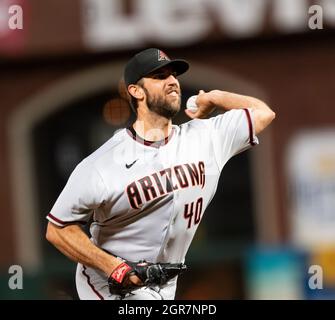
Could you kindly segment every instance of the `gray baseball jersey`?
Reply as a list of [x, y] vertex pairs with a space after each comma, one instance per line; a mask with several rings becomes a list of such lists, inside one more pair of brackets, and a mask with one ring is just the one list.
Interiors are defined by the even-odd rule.
[[185, 256], [205, 210], [215, 193], [222, 168], [231, 157], [258, 143], [253, 127], [252, 113], [251, 109], [235, 109], [212, 118], [203, 120], [198, 119], [192, 120], [179, 126], [173, 125], [171, 133], [166, 139], [156, 142], [150, 142], [138, 137], [132, 128], [122, 129], [103, 145], [79, 164], [72, 173], [65, 187], [47, 217], [53, 223], [59, 226], [75, 223], [85, 224], [89, 219], [94, 218], [90, 228], [93, 243], [111, 253], [128, 260], [135, 261], [142, 259], [153, 262], [184, 262]]

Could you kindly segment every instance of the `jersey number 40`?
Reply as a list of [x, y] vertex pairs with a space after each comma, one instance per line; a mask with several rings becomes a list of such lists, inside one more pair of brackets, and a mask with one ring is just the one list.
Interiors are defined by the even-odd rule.
[[200, 222], [201, 218], [203, 203], [203, 199], [201, 196], [199, 199], [195, 201], [188, 204], [185, 204], [184, 211], [184, 218], [189, 221], [188, 222], [187, 228], [190, 228], [192, 225], [192, 220], [194, 223], [194, 225], [196, 225]]

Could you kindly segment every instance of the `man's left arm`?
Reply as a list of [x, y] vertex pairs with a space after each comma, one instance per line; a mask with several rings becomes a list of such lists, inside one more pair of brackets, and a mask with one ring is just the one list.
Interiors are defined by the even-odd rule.
[[185, 111], [188, 116], [193, 119], [198, 118], [204, 118], [210, 114], [213, 110], [217, 108], [222, 109], [228, 111], [234, 109], [243, 109], [248, 108], [252, 110], [254, 126], [256, 135], [265, 129], [272, 121], [275, 117], [275, 114], [269, 107], [266, 103], [256, 98], [233, 93], [219, 90], [213, 90], [206, 93], [201, 89], [195, 102], [199, 109], [194, 113], [186, 109]]

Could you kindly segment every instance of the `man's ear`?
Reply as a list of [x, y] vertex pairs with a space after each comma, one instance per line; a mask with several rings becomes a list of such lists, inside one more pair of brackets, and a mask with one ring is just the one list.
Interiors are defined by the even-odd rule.
[[142, 100], [144, 97], [144, 92], [142, 88], [138, 85], [130, 84], [128, 87], [128, 91], [130, 95], [139, 100]]

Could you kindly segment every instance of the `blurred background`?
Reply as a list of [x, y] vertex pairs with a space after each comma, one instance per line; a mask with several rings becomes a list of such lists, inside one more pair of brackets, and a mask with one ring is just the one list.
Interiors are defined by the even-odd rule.
[[[259, 136], [260, 145], [231, 159], [223, 171], [216, 195], [207, 210], [186, 258], [190, 270], [179, 279], [177, 299], [335, 299], [335, 113], [334, 109], [335, 73], [335, 1], [283, 0], [47, 0], [0, 0], [0, 215], [0, 299], [77, 299], [74, 280], [75, 265], [61, 254], [45, 240], [46, 216], [77, 163], [112, 136], [115, 131], [132, 123], [134, 117], [127, 103], [117, 91], [125, 62], [136, 52], [149, 47], [158, 47], [174, 58], [186, 58], [191, 64], [191, 70], [180, 78], [183, 91], [183, 103], [200, 89], [219, 89], [255, 96], [267, 102], [278, 115], [271, 126]], [[14, 274], [10, 268], [17, 265], [23, 269], [23, 289], [11, 289], [10, 280]], [[182, 123], [188, 120], [181, 111], [175, 122]]]

